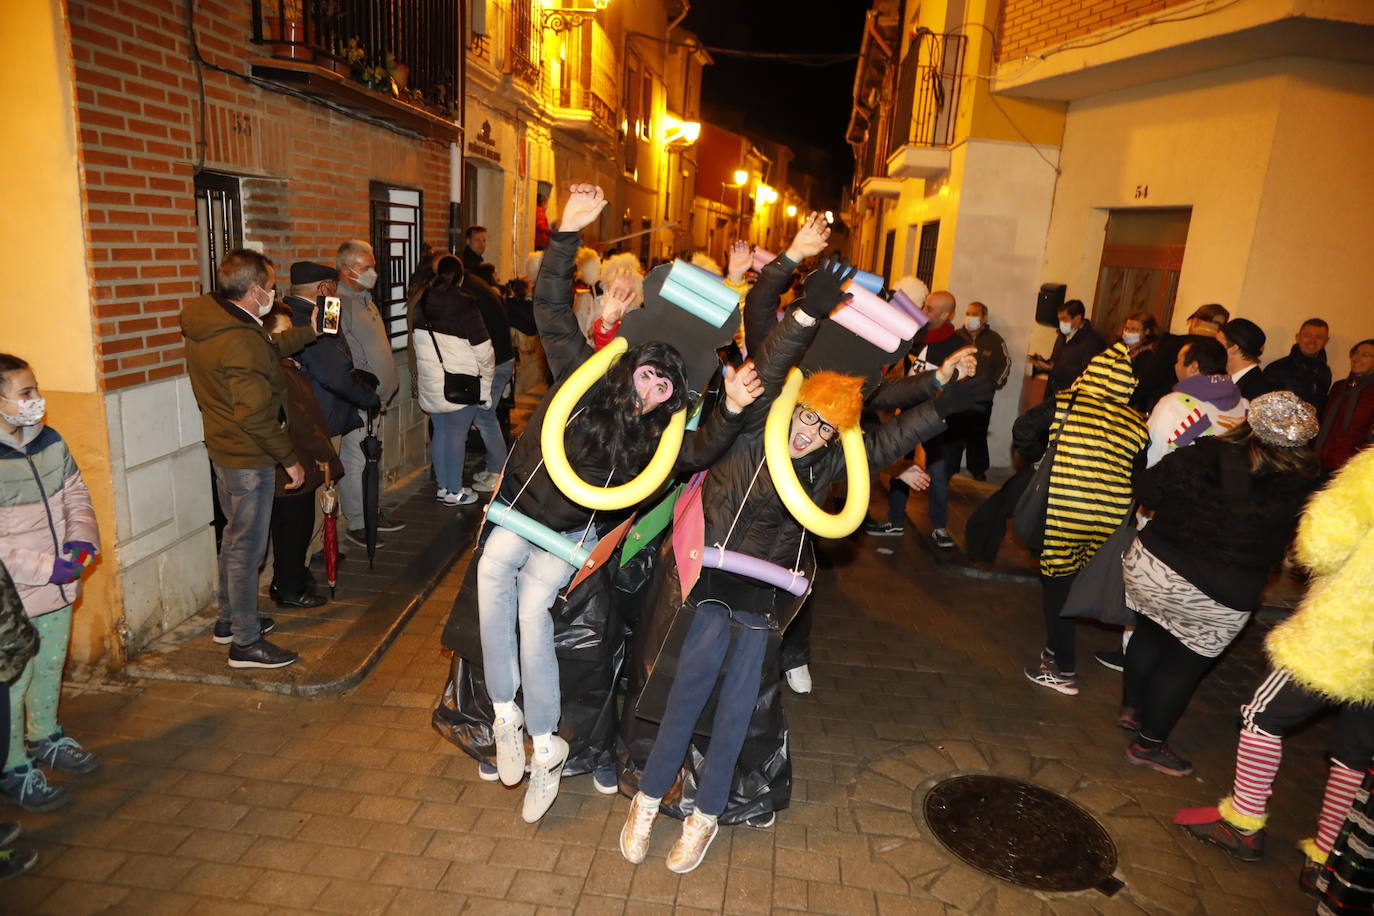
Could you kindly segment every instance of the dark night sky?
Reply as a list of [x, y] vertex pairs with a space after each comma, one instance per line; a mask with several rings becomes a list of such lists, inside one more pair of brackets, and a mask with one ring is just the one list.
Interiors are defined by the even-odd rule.
[[[798, 155], [798, 165], [828, 183], [833, 205], [852, 174], [853, 158], [844, 136], [849, 117], [855, 64], [852, 60], [819, 68], [770, 60], [755, 60], [715, 54], [713, 64], [705, 68], [702, 93], [703, 116], [728, 128], [737, 127], [757, 132], [791, 146]], [[858, 53], [868, 3], [851, 0], [812, 6], [824, 10], [821, 15], [804, 13], [796, 0], [693, 0], [683, 26], [698, 35], [705, 45], [758, 52]], [[826, 155], [825, 165], [806, 167], [808, 145]], [[731, 125], [729, 113], [741, 115], [745, 120]]]

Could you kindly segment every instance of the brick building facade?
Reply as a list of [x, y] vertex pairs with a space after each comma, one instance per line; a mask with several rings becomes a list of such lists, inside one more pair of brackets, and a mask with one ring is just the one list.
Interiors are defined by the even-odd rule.
[[[73, 641], [74, 662], [111, 667], [212, 601], [215, 563], [210, 474], [198, 413], [185, 371], [179, 316], [184, 301], [208, 288], [216, 257], [238, 245], [260, 249], [278, 264], [280, 288], [290, 263], [303, 259], [332, 262], [340, 241], [364, 238], [378, 246], [378, 290], [396, 350], [404, 347], [403, 288], [423, 243], [447, 246], [451, 166], [460, 134], [456, 111], [395, 90], [365, 88], [323, 54], [324, 18], [313, 27], [311, 52], [254, 41], [269, 34], [271, 0], [205, 0], [190, 5], [177, 0], [71, 0], [50, 5], [58, 20], [65, 11], [69, 56], [83, 206], [97, 392], [102, 402], [106, 439], [83, 464], [94, 490], [108, 490], [113, 524], [103, 524], [104, 565], [113, 579], [101, 602], [86, 599], [88, 632]], [[410, 397], [404, 355], [397, 352], [402, 394], [382, 420], [384, 487], [428, 462], [424, 416]], [[432, 4], [395, 4], [390, 15], [406, 16], [441, 9], [452, 46], [448, 99], [461, 99], [463, 1]], [[308, 16], [360, 5], [304, 3]]]
[[1002, 12], [996, 59], [1000, 61], [1011, 61], [1083, 36], [1096, 35], [1124, 23], [1139, 24], [1140, 20], [1192, 0], [1005, 0]]

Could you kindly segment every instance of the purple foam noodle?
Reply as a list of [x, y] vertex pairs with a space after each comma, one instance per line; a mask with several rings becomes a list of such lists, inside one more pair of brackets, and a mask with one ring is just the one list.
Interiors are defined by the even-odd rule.
[[809, 590], [809, 580], [800, 573], [770, 562], [713, 546], [705, 548], [703, 559], [704, 566], [744, 576], [782, 589], [799, 598]]
[[906, 293], [900, 290], [895, 290], [889, 304], [917, 322], [918, 329], [925, 326], [928, 322], [928, 317], [920, 307], [914, 303]]

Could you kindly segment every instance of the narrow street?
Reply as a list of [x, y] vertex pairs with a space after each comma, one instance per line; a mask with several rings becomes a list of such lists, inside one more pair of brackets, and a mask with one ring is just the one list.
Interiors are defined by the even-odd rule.
[[[63, 698], [67, 728], [103, 756], [104, 768], [75, 787], [76, 801], [65, 812], [22, 819], [44, 862], [36, 872], [5, 885], [0, 910], [29, 913], [600, 913], [800, 911], [818, 913], [1310, 913], [1293, 880], [1302, 857], [1293, 844], [1312, 829], [1323, 772], [1324, 725], [1289, 741], [1270, 822], [1271, 851], [1265, 863], [1247, 866], [1190, 840], [1168, 822], [1176, 808], [1211, 803], [1229, 788], [1237, 708], [1260, 678], [1262, 627], [1252, 627], [1206, 682], [1175, 735], [1177, 747], [1196, 761], [1197, 776], [1176, 780], [1124, 763], [1125, 735], [1114, 726], [1118, 675], [1088, 661], [1079, 697], [1063, 696], [1031, 686], [1020, 673], [1039, 648], [1039, 593], [1033, 586], [978, 580], [940, 569], [911, 527], [902, 539], [853, 538], [830, 546], [817, 588], [812, 696], [787, 695], [795, 776], [792, 805], [771, 829], [725, 828], [700, 869], [680, 878], [662, 867], [674, 827], [657, 830], [647, 863], [635, 868], [620, 858], [616, 839], [629, 802], [596, 794], [588, 777], [569, 778], [549, 817], [531, 827], [519, 819], [521, 792], [478, 780], [474, 764], [429, 729], [430, 713], [448, 668], [437, 637], [467, 560], [454, 566], [364, 681], [347, 694], [306, 699], [249, 689], [152, 680], [86, 686]], [[1098, 893], [1035, 896], [960, 865], [928, 835], [920, 802], [933, 777], [961, 771], [987, 771], [1028, 779], [1069, 796], [1105, 824], [1117, 845], [1124, 889], [1111, 899]], [[1117, 639], [1105, 629], [1082, 626], [1079, 646], [1085, 660]]]

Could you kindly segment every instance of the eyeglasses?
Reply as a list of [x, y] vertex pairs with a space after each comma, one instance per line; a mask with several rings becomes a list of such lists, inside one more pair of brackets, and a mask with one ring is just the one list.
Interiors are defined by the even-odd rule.
[[799, 422], [807, 426], [816, 426], [821, 439], [828, 441], [834, 438], [837, 434], [838, 430], [832, 425], [822, 422], [820, 415], [808, 407], [802, 407], [798, 415]]

